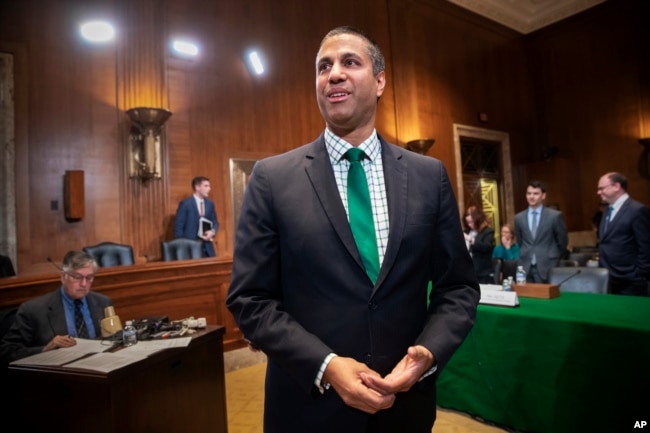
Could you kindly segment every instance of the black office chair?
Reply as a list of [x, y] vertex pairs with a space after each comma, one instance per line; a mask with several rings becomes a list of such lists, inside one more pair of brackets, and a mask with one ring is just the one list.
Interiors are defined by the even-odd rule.
[[162, 260], [165, 261], [194, 259], [202, 258], [203, 254], [202, 247], [203, 249], [202, 241], [194, 239], [182, 238], [179, 238], [168, 241], [161, 242]]
[[549, 274], [549, 284], [560, 284], [559, 288], [561, 292], [574, 292], [587, 293], [608, 294], [609, 273], [608, 269], [604, 268], [590, 267], [555, 267], [550, 269]]
[[133, 249], [130, 245], [120, 244], [112, 242], [103, 242], [96, 245], [83, 247], [83, 251], [92, 256], [97, 262], [99, 267], [108, 267], [128, 265], [132, 265], [135, 263], [134, 258]]
[[558, 263], [557, 267], [577, 267], [581, 265], [575, 260], [565, 259], [560, 259]]
[[570, 253], [568, 259], [577, 261], [580, 267], [581, 266], [582, 267], [587, 266], [587, 262], [592, 259], [594, 254], [593, 253], [585, 252], [581, 252], [579, 253]]
[[492, 283], [495, 284], [501, 284], [502, 280], [502, 259], [498, 258], [494, 258], [492, 259], [493, 269], [493, 274], [492, 272], [493, 279]]
[[501, 270], [502, 278], [506, 278], [511, 277], [515, 280], [517, 267], [519, 265], [519, 261], [517, 260], [503, 260]]
[[13, 265], [10, 258], [8, 256], [0, 255], [0, 278], [3, 277], [11, 277], [16, 275]]

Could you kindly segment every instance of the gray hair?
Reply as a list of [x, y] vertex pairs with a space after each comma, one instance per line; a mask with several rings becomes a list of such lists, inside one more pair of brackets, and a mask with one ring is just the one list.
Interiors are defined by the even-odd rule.
[[88, 254], [82, 251], [70, 251], [64, 256], [62, 264], [62, 269], [64, 272], [68, 272], [83, 268], [92, 265], [93, 267], [93, 271], [96, 271], [98, 267], [96, 260]]

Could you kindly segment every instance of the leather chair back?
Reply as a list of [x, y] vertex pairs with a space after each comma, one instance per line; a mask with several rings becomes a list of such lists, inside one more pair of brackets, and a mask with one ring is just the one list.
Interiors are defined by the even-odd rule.
[[513, 281], [515, 278], [516, 270], [519, 263], [519, 261], [517, 260], [504, 260], [502, 261], [501, 270], [502, 278], [513, 277]]
[[10, 258], [6, 256], [2, 255], [0, 255], [0, 278], [4, 277], [8, 277], [15, 276], [16, 274], [12, 263]]
[[608, 294], [609, 273], [608, 269], [604, 268], [588, 267], [579, 266], [577, 267], [555, 267], [550, 269], [549, 274], [549, 284], [560, 284], [559, 288], [561, 292], [571, 292]]
[[501, 284], [503, 278], [502, 275], [502, 259], [497, 258], [493, 258], [492, 261], [493, 267], [493, 271], [491, 275], [493, 276], [493, 280], [492, 283], [495, 284]]
[[163, 261], [183, 260], [203, 258], [203, 244], [200, 240], [184, 238], [178, 238], [168, 241], [161, 242], [162, 257]]
[[574, 260], [578, 262], [579, 266], [586, 266], [588, 261], [591, 260], [594, 254], [589, 252], [582, 252], [578, 253], [570, 253], [568, 259], [570, 260]]
[[99, 267], [108, 267], [128, 265], [132, 265], [135, 264], [133, 250], [131, 246], [112, 242], [103, 242], [96, 245], [83, 247], [83, 251], [92, 256], [97, 262]]

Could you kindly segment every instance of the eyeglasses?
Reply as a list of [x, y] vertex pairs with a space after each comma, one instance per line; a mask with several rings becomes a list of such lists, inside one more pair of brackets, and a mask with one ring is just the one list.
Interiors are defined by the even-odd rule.
[[609, 185], [602, 186], [598, 186], [597, 191], [599, 191], [599, 192], [604, 190], [605, 189], [609, 187], [613, 187], [615, 185], [613, 184], [607, 184]]
[[74, 273], [66, 272], [66, 276], [67, 275], [75, 281], [77, 282], [81, 282], [85, 279], [87, 283], [92, 283], [94, 279], [95, 275], [91, 274], [92, 275], [86, 275], [86, 276]]

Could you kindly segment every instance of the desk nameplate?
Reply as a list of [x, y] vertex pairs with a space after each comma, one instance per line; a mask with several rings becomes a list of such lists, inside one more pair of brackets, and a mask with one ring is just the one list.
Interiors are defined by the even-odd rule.
[[523, 285], [514, 284], [511, 289], [514, 291], [521, 297], [548, 299], [556, 298], [560, 296], [559, 285], [555, 284], [533, 283], [527, 283]]

